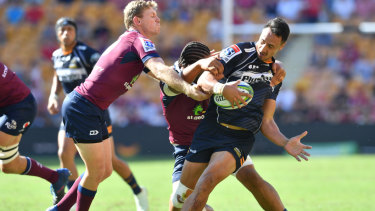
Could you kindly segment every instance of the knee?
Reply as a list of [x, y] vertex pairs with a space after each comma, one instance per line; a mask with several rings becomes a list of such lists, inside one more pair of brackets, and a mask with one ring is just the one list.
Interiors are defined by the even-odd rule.
[[112, 165], [110, 165], [106, 167], [103, 177], [103, 180], [109, 177], [110, 176], [111, 176], [113, 169]]
[[65, 161], [70, 160], [74, 160], [74, 157], [75, 153], [71, 152], [65, 148], [63, 147], [62, 147], [58, 149], [58, 155], [59, 159]]

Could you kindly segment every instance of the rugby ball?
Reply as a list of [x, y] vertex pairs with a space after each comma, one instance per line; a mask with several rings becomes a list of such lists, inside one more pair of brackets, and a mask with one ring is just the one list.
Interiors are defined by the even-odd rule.
[[[222, 95], [215, 94], [213, 97], [215, 104], [220, 107], [224, 109], [233, 110], [231, 109], [238, 109], [237, 105], [234, 105], [234, 108], [232, 108], [232, 106], [230, 102]], [[254, 94], [253, 88], [247, 83], [242, 81], [237, 85], [237, 86], [240, 91], [247, 93], [253, 96]], [[241, 97], [248, 103], [252, 100], [252, 97], [250, 98], [246, 96]]]

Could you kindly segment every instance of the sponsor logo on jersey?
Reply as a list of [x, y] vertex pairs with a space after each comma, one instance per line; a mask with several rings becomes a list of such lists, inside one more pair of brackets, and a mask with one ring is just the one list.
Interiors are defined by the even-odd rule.
[[148, 39], [142, 38], [140, 36], [139, 40], [140, 38], [142, 45], [145, 52], [154, 51], [156, 51], [156, 48], [152, 41]]
[[261, 82], [270, 82], [272, 78], [273, 75], [272, 75], [271, 71], [261, 73], [250, 71], [243, 73], [241, 77], [241, 80], [250, 84], [253, 84]]
[[91, 130], [89, 133], [90, 136], [93, 136], [98, 134], [100, 132], [97, 130]]
[[5, 64], [4, 66], [4, 70], [2, 76], [4, 79], [6, 77], [8, 70], [7, 66]]
[[99, 71], [100, 72], [104, 70], [105, 69], [99, 66], [95, 65], [93, 69], [93, 71]]
[[69, 64], [69, 68], [74, 69], [72, 68], [77, 68], [78, 66], [77, 65], [79, 60], [81, 60], [77, 57], [73, 57], [70, 62]]
[[6, 122], [5, 124], [9, 130], [13, 130], [17, 128], [17, 122], [15, 120], [11, 120], [11, 122]]
[[248, 53], [255, 51], [255, 47], [250, 47], [252, 48], [244, 48], [244, 51]]
[[233, 45], [221, 51], [220, 56], [226, 64], [228, 62], [237, 55], [243, 52], [241, 50], [237, 45]]
[[139, 75], [137, 75], [133, 77], [130, 83], [126, 82], [125, 81], [124, 85], [128, 92], [130, 90], [137, 79], [138, 79]]

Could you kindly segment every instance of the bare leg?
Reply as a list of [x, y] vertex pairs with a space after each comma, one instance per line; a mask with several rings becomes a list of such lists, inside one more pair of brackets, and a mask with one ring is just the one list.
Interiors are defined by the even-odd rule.
[[184, 211], [202, 210], [205, 206], [207, 202], [209, 195], [217, 184], [223, 180], [235, 170], [236, 162], [232, 154], [226, 151], [219, 151], [221, 152], [216, 152], [212, 155], [209, 163], [207, 168], [205, 169], [203, 173], [199, 179], [193, 192], [187, 199], [184, 204], [181, 210]]
[[254, 167], [254, 165], [248, 165], [243, 167], [237, 172], [236, 176], [239, 181], [252, 193], [260, 205], [264, 210], [271, 211], [280, 211], [284, 210], [284, 206], [277, 192], [273, 187], [273, 186], [264, 180], [262, 178], [257, 172]]
[[111, 148], [110, 141], [107, 139], [100, 143], [82, 144], [80, 143], [76, 144], [81, 157], [84, 162], [86, 166], [86, 170], [85, 174], [82, 179], [80, 184], [85, 188], [92, 190], [96, 190], [100, 182], [101, 182], [105, 179], [111, 175], [112, 169], [112, 163], [111, 161], [112, 157], [111, 152], [112, 154]]
[[73, 181], [77, 179], [78, 175], [77, 166], [76, 168], [75, 159], [75, 155], [77, 154], [77, 150], [74, 143], [72, 139], [65, 136], [65, 131], [63, 130], [59, 130], [58, 137], [58, 155], [60, 163], [60, 167], [69, 169], [71, 173], [71, 176], [69, 177], [69, 181]]

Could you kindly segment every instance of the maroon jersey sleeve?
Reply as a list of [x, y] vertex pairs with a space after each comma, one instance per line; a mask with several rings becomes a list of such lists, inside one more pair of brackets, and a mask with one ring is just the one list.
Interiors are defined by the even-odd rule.
[[12, 71], [5, 65], [1, 63], [0, 64], [0, 88], [1, 86], [0, 93], [0, 107], [3, 107], [17, 103], [21, 101], [30, 94], [30, 89], [18, 78], [16, 74]]

